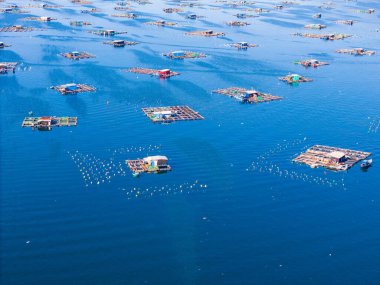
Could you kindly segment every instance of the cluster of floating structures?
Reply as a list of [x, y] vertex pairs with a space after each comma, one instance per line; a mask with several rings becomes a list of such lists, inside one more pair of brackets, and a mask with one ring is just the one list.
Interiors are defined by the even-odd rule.
[[205, 58], [206, 56], [205, 54], [191, 51], [171, 51], [173, 52], [163, 54], [163, 56], [167, 57], [171, 59], [192, 59], [201, 58]]
[[42, 117], [25, 117], [22, 123], [22, 127], [29, 127], [33, 129], [34, 130], [46, 130], [50, 131], [54, 127], [66, 127], [77, 126], [77, 117], [62, 117], [48, 116], [44, 116]]
[[238, 87], [230, 87], [230, 88], [214, 90], [213, 93], [216, 93], [231, 97], [232, 97], [238, 101], [244, 103], [261, 103], [280, 100], [282, 99], [281, 97], [272, 95], [270, 94], [260, 92], [252, 89], [250, 90]]
[[204, 117], [194, 110], [187, 106], [168, 106], [164, 107], [154, 107], [142, 108], [143, 113], [154, 123], [165, 123], [165, 124], [174, 122], [179, 121], [185, 121], [204, 120]]
[[134, 19], [138, 17], [137, 16], [135, 13], [128, 13], [126, 14], [114, 14], [110, 15], [113, 17], [122, 18]]
[[82, 26], [86, 26], [93, 25], [89, 22], [83, 21], [70, 21], [70, 25], [73, 26], [80, 26], [78, 27]]
[[73, 95], [84, 92], [93, 92], [97, 90], [94, 87], [84, 84], [69, 83], [69, 84], [60, 85], [56, 86], [52, 86], [51, 89], [53, 89], [59, 92], [63, 95]]
[[179, 8], [165, 8], [162, 10], [166, 13], [178, 13], [183, 12], [183, 10]]
[[126, 71], [133, 73], [149, 75], [158, 77], [164, 79], [179, 75], [180, 73], [172, 71], [169, 69], [161, 69], [161, 70], [145, 68], [131, 68]]

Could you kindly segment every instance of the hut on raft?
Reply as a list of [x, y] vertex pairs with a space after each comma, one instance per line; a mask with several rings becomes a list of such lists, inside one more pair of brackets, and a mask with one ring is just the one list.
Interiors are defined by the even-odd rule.
[[10, 72], [15, 73], [16, 66], [19, 64], [16, 62], [0, 62], [0, 74], [6, 74]]
[[134, 176], [138, 176], [141, 173], [162, 173], [167, 172], [172, 170], [169, 164], [168, 163], [168, 158], [165, 156], [160, 155], [156, 155], [154, 156], [149, 156], [142, 159], [132, 160], [127, 160], [125, 161], [128, 166], [132, 172]]
[[375, 54], [375, 51], [367, 50], [363, 48], [356, 48], [352, 49], [340, 49], [335, 52], [346, 54], [349, 54], [357, 56], [362, 56], [366, 55], [370, 56]]
[[308, 59], [304, 60], [296, 61], [293, 63], [301, 65], [305, 67], [313, 67], [315, 68], [321, 66], [328, 65], [330, 64], [326, 62], [322, 62], [316, 59]]
[[172, 52], [164, 54], [162, 55], [172, 59], [191, 59], [202, 58], [206, 57], [206, 55], [202, 53], [195, 52], [189, 51], [172, 51]]
[[206, 30], [204, 31], [194, 31], [185, 33], [186, 35], [195, 36], [214, 37], [212, 36], [225, 36], [225, 33], [221, 32], [216, 32], [212, 30]]
[[22, 127], [29, 127], [33, 129], [34, 130], [46, 130], [50, 131], [54, 127], [64, 127], [77, 126], [77, 117], [61, 117], [49, 116], [45, 116], [43, 117], [25, 117], [22, 123]]
[[293, 159], [294, 162], [306, 164], [312, 168], [323, 167], [330, 170], [337, 171], [345, 171], [351, 168], [355, 164], [360, 161], [365, 159], [371, 155], [372, 153], [340, 148], [320, 145], [316, 145], [308, 149], [306, 152], [305, 152]]
[[142, 74], [144, 74], [154, 76], [156, 76], [163, 79], [170, 78], [170, 77], [179, 75], [180, 73], [172, 71], [169, 69], [161, 69], [161, 70], [145, 68], [131, 68], [126, 71], [133, 73]]
[[139, 43], [135, 42], [120, 40], [115, 40], [113, 41], [109, 41], [103, 42], [104, 44], [113, 45], [114, 47], [118, 47], [131, 46], [136, 45]]
[[306, 82], [310, 82], [313, 81], [312, 79], [304, 77], [298, 74], [291, 74], [284, 77], [280, 77], [279, 80], [286, 82], [289, 84], [300, 83]]
[[251, 44], [247, 42], [237, 42], [239, 43], [226, 44], [226, 46], [233, 47], [239, 49], [246, 49], [256, 47], [257, 47], [259, 46], [255, 44]]
[[84, 59], [95, 58], [95, 56], [90, 54], [86, 52], [71, 51], [73, 52], [63, 53], [61, 54], [63, 57], [74, 60]]
[[231, 87], [229, 88], [215, 90], [211, 92], [231, 97], [238, 101], [242, 103], [251, 103], [249, 104], [257, 103], [261, 103], [280, 100], [283, 98], [276, 96], [274, 96], [270, 94], [260, 92], [253, 89], [250, 90], [238, 87]]
[[193, 110], [187, 106], [168, 106], [164, 107], [154, 107], [142, 108], [143, 113], [154, 123], [162, 123], [166, 124], [178, 121], [185, 121], [202, 120], [205, 118], [197, 112]]
[[70, 83], [68, 84], [60, 85], [56, 86], [52, 86], [51, 89], [53, 89], [59, 92], [63, 95], [74, 95], [83, 92], [93, 92], [97, 90], [93, 87], [88, 85], [82, 84]]

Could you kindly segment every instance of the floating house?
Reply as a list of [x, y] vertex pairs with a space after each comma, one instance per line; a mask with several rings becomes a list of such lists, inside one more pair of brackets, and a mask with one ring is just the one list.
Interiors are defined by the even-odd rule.
[[324, 168], [336, 171], [345, 171], [351, 168], [355, 164], [360, 161], [365, 159], [371, 155], [372, 153], [340, 148], [320, 145], [315, 145], [309, 149], [305, 152], [296, 157], [296, 158], [292, 161], [309, 165], [311, 168], [324, 167]]
[[134, 177], [141, 173], [164, 173], [172, 170], [169, 164], [168, 163], [168, 158], [165, 156], [159, 155], [155, 155], [157, 156], [149, 156], [142, 159], [132, 160], [126, 160], [126, 163], [133, 173]]
[[90, 31], [90, 33], [91, 33], [103, 36], [114, 36], [120, 34], [124, 34], [128, 32], [117, 32], [114, 30], [110, 30], [110, 29], [108, 30], [100, 30]]
[[148, 25], [164, 26], [174, 26], [178, 24], [174, 22], [167, 22], [164, 20], [157, 20], [159, 21], [149, 22], [144, 23]]
[[35, 129], [42, 130], [52, 130], [53, 127], [63, 127], [76, 126], [77, 124], [77, 117], [59, 117], [49, 116], [46, 116], [42, 117], [27, 117], [23, 120], [22, 127], [31, 127], [34, 131]]
[[337, 24], [341, 24], [352, 25], [354, 24], [354, 21], [352, 20], [339, 20], [335, 21]]
[[68, 84], [67, 84], [56, 86], [51, 87], [51, 89], [53, 89], [59, 92], [63, 95], [72, 95], [83, 92], [93, 92], [97, 90], [94, 87], [83, 84], [70, 83]]

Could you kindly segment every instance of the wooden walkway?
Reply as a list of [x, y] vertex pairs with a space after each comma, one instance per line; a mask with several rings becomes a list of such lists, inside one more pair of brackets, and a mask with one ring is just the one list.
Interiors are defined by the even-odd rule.
[[169, 123], [177, 121], [183, 121], [202, 120], [205, 118], [198, 113], [187, 106], [168, 106], [166, 107], [156, 107], [142, 108], [142, 110], [147, 117], [154, 123]]
[[[306, 164], [313, 168], [319, 167], [323, 167], [331, 170], [338, 171], [344, 171], [349, 169], [355, 164], [361, 160], [365, 159], [371, 155], [372, 153], [340, 148], [320, 145], [315, 145], [294, 159], [292, 160], [295, 162]], [[345, 154], [345, 160], [341, 162], [337, 162], [332, 159], [331, 152], [341, 152]]]

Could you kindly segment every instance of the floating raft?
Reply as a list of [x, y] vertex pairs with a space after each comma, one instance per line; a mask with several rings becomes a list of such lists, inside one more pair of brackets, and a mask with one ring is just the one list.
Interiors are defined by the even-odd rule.
[[167, 107], [156, 107], [142, 108], [142, 110], [147, 117], [154, 123], [169, 123], [177, 121], [183, 121], [202, 120], [205, 118], [198, 113], [187, 106], [169, 106]]
[[252, 44], [245, 42], [237, 42], [239, 43], [226, 44], [226, 46], [233, 47], [239, 49], [245, 49], [257, 47], [259, 45], [253, 44]]
[[95, 8], [91, 8], [93, 9], [89, 9], [81, 10], [81, 13], [86, 14], [90, 14], [99, 12], [99, 10]]
[[208, 30], [204, 31], [196, 31], [184, 33], [187, 35], [194, 36], [202, 36], [206, 37], [219, 36], [225, 36], [225, 33], [221, 32], [216, 32], [211, 30]]
[[86, 52], [82, 52], [74, 51], [73, 52], [63, 53], [61, 55], [66, 58], [75, 60], [84, 59], [95, 58], [95, 56], [90, 54]]
[[315, 59], [308, 59], [306, 60], [296, 61], [293, 63], [301, 65], [305, 67], [313, 67], [315, 68], [321, 66], [328, 65], [330, 64], [326, 62], [322, 62]]
[[309, 38], [315, 38], [327, 40], [339, 40], [344, 39], [350, 37], [352, 37], [352, 35], [346, 34], [318, 34], [300, 33], [296, 33], [293, 35]]
[[226, 25], [233, 26], [246, 26], [251, 24], [247, 22], [237, 21], [231, 21], [226, 23], [228, 24]]
[[375, 54], [375, 51], [367, 50], [366, 50], [362, 48], [356, 48], [352, 49], [341, 49], [336, 51], [336, 52], [341, 53], [355, 55], [359, 56], [368, 55], [370, 56]]
[[309, 82], [313, 81], [313, 80], [302, 76], [297, 74], [292, 74], [284, 77], [280, 77], [279, 80], [284, 81], [290, 84], [297, 83]]
[[340, 24], [352, 25], [356, 22], [352, 20], [338, 20], [336, 21], [335, 22], [335, 23]]
[[364, 13], [371, 14], [375, 13], [375, 9], [369, 9], [365, 10], [354, 10], [359, 13]]
[[90, 22], [80, 21], [71, 21], [70, 24], [72, 26], [84, 26], [91, 25], [91, 24]]
[[167, 22], [164, 20], [160, 20], [158, 21], [148, 22], [144, 23], [148, 25], [165, 26], [174, 26], [178, 24], [174, 22]]
[[168, 78], [170, 77], [179, 75], [181, 73], [174, 72], [169, 69], [165, 69], [161, 70], [145, 68], [131, 68], [126, 71], [139, 74], [144, 74], [154, 76], [156, 76], [160, 78]]
[[22, 127], [31, 127], [34, 131], [35, 129], [46, 130], [51, 130], [53, 126], [54, 127], [64, 127], [77, 126], [77, 117], [61, 117], [48, 116], [44, 117], [25, 117], [23, 123], [22, 122]]
[[113, 30], [94, 30], [96, 31], [91, 31], [89, 32], [97, 35], [106, 36], [113, 36], [121, 34], [125, 34], [128, 32], [117, 32]]
[[97, 90], [94, 87], [83, 84], [79, 84], [72, 83], [68, 84], [50, 87], [53, 89], [59, 92], [64, 95], [75, 94], [83, 92], [93, 92]]
[[135, 42], [121, 40], [116, 40], [112, 41], [107, 41], [103, 43], [106, 44], [113, 45], [115, 47], [120, 47], [136, 45], [139, 43]]
[[16, 62], [0, 62], [0, 74], [7, 74], [9, 71], [13, 71], [11, 72], [15, 73], [15, 70], [18, 63]]
[[183, 10], [179, 8], [166, 8], [162, 10], [166, 13], [178, 13], [183, 12]]
[[58, 20], [56, 19], [51, 17], [43, 16], [41, 17], [29, 17], [25, 18], [25, 20], [32, 21], [50, 22], [51, 21]]
[[318, 14], [314, 14], [313, 17], [314, 18], [321, 18], [322, 16], [322, 14], [320, 13], [316, 13]]
[[279, 100], [283, 99], [282, 98], [277, 96], [256, 91], [257, 90], [250, 90], [242, 88], [236, 87], [230, 87], [230, 88], [214, 90], [213, 93], [216, 93], [235, 98], [237, 100], [243, 103], [261, 103]]
[[1, 48], [10, 47], [11, 45], [6, 44], [2, 42], [0, 42], [0, 50]]
[[[0, 32], [30, 32], [36, 30], [38, 30], [32, 27], [26, 27], [19, 25], [13, 25], [15, 26], [2, 27], [0, 28]], [[40, 30], [42, 29], [37, 29]]]
[[141, 159], [136, 159], [138, 160], [127, 160], [125, 161], [128, 166], [133, 173], [159, 173], [167, 172], [172, 170], [170, 166], [168, 165], [154, 166], [147, 164], [145, 160]]
[[304, 26], [304, 28], [311, 29], [323, 29], [327, 27], [326, 25], [318, 24], [308, 24]]
[[168, 53], [162, 55], [165, 56], [171, 59], [189, 59], [202, 58], [206, 57], [206, 55], [202, 53], [200, 53], [189, 51], [175, 51]]
[[237, 16], [235, 17], [242, 19], [255, 17], [259, 17], [258, 16], [249, 14], [242, 13], [239, 13], [234, 15]]
[[371, 155], [371, 153], [333, 147], [320, 145], [315, 145], [294, 159], [293, 160], [294, 162], [306, 164], [313, 168], [319, 167], [323, 167], [331, 170], [338, 171], [345, 171], [351, 168], [355, 164], [361, 160], [365, 159]]
[[118, 7], [114, 7], [114, 10], [120, 11], [124, 11], [131, 10], [131, 8], [122, 6], [116, 6]]
[[70, 2], [75, 4], [88, 5], [92, 4], [92, 3], [91, 1], [83, 0], [71, 0]]

